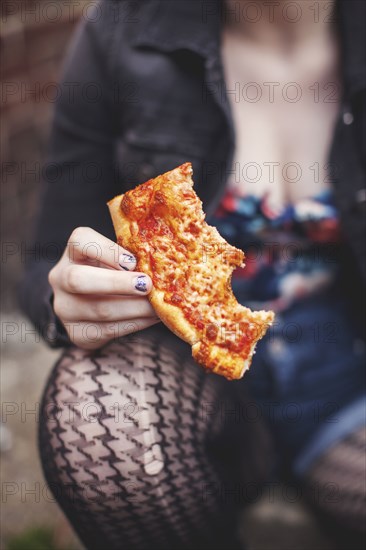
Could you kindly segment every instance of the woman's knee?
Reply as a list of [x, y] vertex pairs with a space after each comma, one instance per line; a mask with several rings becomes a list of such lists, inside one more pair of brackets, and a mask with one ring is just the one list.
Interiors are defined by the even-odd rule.
[[[185, 464], [187, 457], [193, 455], [193, 436], [199, 439], [200, 434], [194, 432], [199, 422], [198, 397], [214, 400], [214, 393], [206, 376], [193, 365], [185, 365], [186, 360], [169, 346], [152, 338], [137, 337], [113, 342], [99, 351], [88, 351], [72, 348], [66, 351], [53, 370], [44, 395], [40, 433], [41, 452], [45, 471], [49, 470], [53, 481], [78, 491], [79, 495], [91, 502], [101, 494], [106, 498], [123, 494], [127, 500], [135, 501], [147, 479], [166, 471], [174, 456]], [[189, 368], [189, 380], [185, 380], [185, 370]]]

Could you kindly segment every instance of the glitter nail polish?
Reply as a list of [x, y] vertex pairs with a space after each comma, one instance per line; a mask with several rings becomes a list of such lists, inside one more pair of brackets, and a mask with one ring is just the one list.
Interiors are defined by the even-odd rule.
[[121, 268], [127, 271], [135, 266], [136, 262], [136, 260], [134, 256], [130, 254], [124, 253], [120, 256], [119, 260], [119, 264]]
[[141, 292], [146, 292], [147, 290], [147, 277], [143, 275], [136, 277], [134, 280], [136, 290], [137, 290]]

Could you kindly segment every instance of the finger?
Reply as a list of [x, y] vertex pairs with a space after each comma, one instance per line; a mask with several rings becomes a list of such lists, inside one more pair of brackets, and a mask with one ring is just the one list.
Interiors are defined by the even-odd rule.
[[72, 264], [64, 270], [63, 275], [62, 286], [65, 291], [74, 294], [83, 294], [120, 295], [146, 295], [152, 290], [152, 281], [148, 275], [138, 272], [122, 272], [114, 270], [104, 269], [92, 266], [75, 264]]
[[94, 230], [87, 227], [79, 227], [73, 231], [68, 242], [67, 251], [70, 261], [75, 262], [83, 262], [87, 261], [104, 265], [114, 269], [123, 270], [133, 270], [136, 266], [136, 258], [130, 252]]
[[79, 347], [86, 349], [97, 349], [101, 347], [111, 340], [145, 329], [161, 321], [158, 319], [132, 319], [128, 321], [107, 323], [64, 323], [66, 329], [72, 341]]
[[135, 318], [157, 318], [156, 314], [148, 299], [140, 296], [132, 297], [107, 296], [73, 295], [62, 293], [60, 298], [56, 297], [54, 300], [54, 309], [59, 318], [68, 321], [81, 321], [85, 322], [90, 321], [101, 322], [129, 320]]

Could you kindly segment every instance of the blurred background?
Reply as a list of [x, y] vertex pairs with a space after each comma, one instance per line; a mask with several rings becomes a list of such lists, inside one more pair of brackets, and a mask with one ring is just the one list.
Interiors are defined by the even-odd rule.
[[41, 178], [41, 164], [47, 143], [55, 96], [55, 87], [63, 57], [74, 28], [80, 18], [87, 15], [88, 1], [51, 2], [47, 0], [20, 0], [1, 3], [1, 144], [2, 178], [1, 201], [2, 267], [1, 315], [2, 319], [2, 346], [1, 365], [2, 417], [0, 437], [2, 490], [1, 549], [49, 549], [53, 548], [74, 549], [81, 548], [46, 487], [40, 468], [36, 441], [37, 433], [37, 410], [42, 389], [49, 371], [59, 353], [48, 349], [35, 335], [24, 333], [32, 327], [18, 312], [16, 293], [17, 284], [21, 276], [25, 241], [30, 232], [36, 210]]
[[[79, 549], [80, 545], [46, 487], [39, 464], [37, 448], [37, 419], [40, 395], [48, 373], [60, 353], [47, 348], [18, 311], [16, 295], [16, 287], [22, 272], [22, 259], [26, 253], [24, 244], [30, 232], [36, 210], [41, 178], [41, 164], [46, 148], [55, 97], [55, 86], [68, 42], [79, 19], [87, 16], [88, 5], [95, 3], [88, 0], [65, 0], [61, 2], [19, 0], [3, 2], [1, 8], [1, 82], [2, 95], [1, 116], [2, 190], [1, 196], [2, 272], [1, 314], [2, 318], [2, 417], [0, 437], [2, 489], [2, 513], [1, 548], [8, 550], [28, 550]], [[300, 501], [290, 502], [282, 486], [276, 485], [272, 497], [264, 496], [243, 512], [241, 529], [251, 550], [304, 550], [310, 547], [316, 550], [332, 550], [332, 543], [319, 527], [316, 520]]]

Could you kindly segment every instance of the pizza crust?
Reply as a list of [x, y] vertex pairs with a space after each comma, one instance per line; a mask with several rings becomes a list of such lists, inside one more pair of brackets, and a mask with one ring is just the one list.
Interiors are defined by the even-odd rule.
[[[224, 376], [229, 380], [241, 379], [245, 371], [249, 368], [251, 360], [252, 354], [247, 360], [243, 360], [240, 356], [233, 358], [230, 353], [216, 345], [212, 345], [210, 349], [210, 364], [211, 366], [210, 371]], [[199, 359], [201, 350], [202, 342], [197, 342], [192, 347], [192, 356], [200, 363]], [[254, 352], [255, 344], [253, 345], [252, 353]]]
[[149, 296], [150, 301], [159, 317], [168, 328], [180, 338], [188, 343], [192, 346], [199, 338], [198, 334], [185, 318], [183, 312], [178, 307], [165, 302], [164, 299], [164, 292], [154, 289]]
[[129, 242], [131, 238], [130, 225], [130, 221], [124, 216], [122, 214], [120, 210], [120, 205], [124, 195], [119, 195], [114, 198], [108, 202], [108, 206], [117, 238], [118, 242], [122, 247], [127, 248], [122, 242]]

